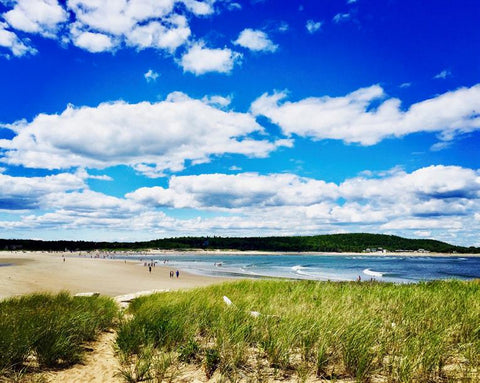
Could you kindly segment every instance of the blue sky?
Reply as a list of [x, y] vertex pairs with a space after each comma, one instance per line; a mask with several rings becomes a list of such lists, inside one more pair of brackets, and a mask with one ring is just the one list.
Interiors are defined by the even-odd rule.
[[141, 0], [5, 0], [0, 2], [0, 226], [3, 238], [114, 240], [138, 240], [187, 235], [276, 235], [366, 232], [393, 234], [419, 238], [434, 238], [461, 245], [480, 245], [480, 47], [480, 5], [474, 0], [423, 2], [413, 1], [331, 0], [317, 1]]

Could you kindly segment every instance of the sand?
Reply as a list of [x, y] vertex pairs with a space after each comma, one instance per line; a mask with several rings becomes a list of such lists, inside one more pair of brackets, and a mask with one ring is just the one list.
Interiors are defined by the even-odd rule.
[[174, 290], [205, 286], [215, 283], [220, 283], [228, 279], [193, 275], [181, 271], [179, 278], [170, 279], [169, 274], [171, 268], [160, 266], [152, 267], [152, 272], [137, 261], [128, 261], [87, 257], [83, 256], [56, 253], [26, 252], [0, 252], [0, 264], [13, 264], [10, 266], [0, 267], [0, 299], [35, 292], [56, 292], [67, 290], [74, 294], [84, 292], [97, 292], [102, 295], [115, 296], [129, 294], [141, 291], [170, 289]]
[[[27, 252], [0, 252], [0, 265], [5, 264], [11, 265], [0, 267], [0, 299], [36, 292], [56, 292], [67, 290], [73, 293], [95, 292], [112, 297], [154, 290], [173, 290], [194, 288], [223, 282], [228, 279], [201, 276], [180, 272], [180, 277], [171, 279], [169, 275], [171, 268], [163, 266], [152, 267], [151, 274], [141, 262], [98, 258], [90, 258], [90, 255], [85, 256], [57, 253]], [[99, 339], [88, 346], [84, 362], [64, 370], [46, 371], [30, 376], [32, 382], [37, 378], [47, 382], [69, 382], [73, 383], [88, 382], [120, 382], [124, 381], [118, 376], [119, 362], [115, 356], [113, 344], [115, 337], [115, 332], [108, 332], [101, 335]]]

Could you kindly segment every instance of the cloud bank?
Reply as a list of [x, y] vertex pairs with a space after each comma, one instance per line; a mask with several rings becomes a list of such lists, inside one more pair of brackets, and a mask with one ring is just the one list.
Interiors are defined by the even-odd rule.
[[[1, 208], [17, 218], [0, 222], [0, 227], [13, 230], [63, 228], [69, 230], [110, 230], [116, 233], [130, 233], [132, 239], [138, 238], [138, 233], [146, 230], [152, 235], [225, 235], [310, 234], [326, 232], [344, 232], [367, 231], [413, 236], [433, 236], [456, 243], [460, 240], [473, 244], [480, 228], [480, 170], [440, 165], [421, 168], [409, 173], [397, 168], [381, 174], [365, 175], [347, 179], [338, 184], [318, 179], [300, 177], [293, 174], [271, 174], [263, 175], [255, 173], [223, 174], [206, 174], [194, 176], [171, 177], [167, 187], [144, 187], [127, 194], [122, 198], [109, 196], [90, 190], [84, 180], [90, 176], [84, 172], [31, 179], [0, 175], [0, 188], [2, 195]], [[176, 218], [173, 209], [191, 209], [192, 217]]]

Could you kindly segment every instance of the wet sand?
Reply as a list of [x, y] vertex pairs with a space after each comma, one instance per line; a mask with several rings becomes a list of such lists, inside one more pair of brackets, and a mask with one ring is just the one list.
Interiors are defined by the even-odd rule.
[[64, 262], [62, 253], [20, 252], [1, 252], [0, 257], [0, 264], [12, 264], [0, 267], [0, 299], [35, 292], [58, 292], [66, 289], [72, 293], [89, 292], [97, 292], [103, 295], [114, 296], [155, 289], [169, 289], [173, 290], [200, 287], [223, 282], [229, 279], [201, 276], [180, 272], [180, 277], [171, 279], [168, 274], [172, 269], [163, 265], [153, 267], [151, 272], [137, 261], [129, 261], [95, 258], [67, 254]]

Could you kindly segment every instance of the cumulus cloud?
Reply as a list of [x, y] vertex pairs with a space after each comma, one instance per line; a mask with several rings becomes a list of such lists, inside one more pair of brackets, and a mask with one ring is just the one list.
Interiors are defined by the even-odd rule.
[[85, 187], [84, 177], [79, 174], [61, 173], [61, 174], [43, 177], [15, 177], [3, 174], [0, 174], [0, 210], [16, 210], [35, 209], [44, 205], [45, 197], [51, 194], [77, 190], [81, 189]]
[[56, 0], [17, 0], [13, 8], [2, 15], [12, 28], [25, 32], [32, 33], [38, 33], [48, 37], [54, 38], [57, 30], [60, 23], [67, 21], [68, 17], [67, 13], [59, 4]]
[[14, 56], [19, 57], [23, 56], [27, 54], [36, 54], [37, 51], [33, 48], [27, 45], [19, 39], [17, 35], [13, 32], [6, 29], [7, 25], [4, 23], [0, 23], [0, 47], [6, 48], [10, 50]]
[[336, 199], [337, 194], [335, 185], [320, 181], [302, 178], [292, 174], [260, 175], [256, 173], [245, 173], [236, 175], [218, 174], [208, 174], [196, 176], [171, 177], [168, 189], [159, 187], [149, 188], [142, 188], [126, 196], [131, 199], [156, 206], [165, 206], [179, 208], [185, 207], [207, 209], [213, 208], [228, 209], [248, 207], [287, 206], [307, 206], [328, 199]]
[[[75, 13], [76, 21], [71, 27], [74, 44], [86, 49], [83, 45], [78, 45], [76, 37], [78, 30], [82, 33], [92, 33], [108, 37], [116, 44], [111, 46], [105, 45], [103, 50], [110, 50], [123, 42], [127, 45], [140, 49], [151, 48], [162, 49], [173, 51], [186, 42], [191, 33], [186, 17], [174, 12], [175, 0], [169, 0], [158, 2], [143, 0], [134, 0], [127, 2], [120, 2], [113, 0], [101, 1], [69, 0], [68, 7]], [[196, 15], [205, 15], [206, 9], [201, 10], [202, 6], [195, 6], [196, 1], [189, 1], [190, 6], [186, 8]], [[204, 4], [210, 10], [210, 5]]]
[[274, 52], [278, 49], [278, 45], [273, 43], [265, 32], [259, 30], [255, 30], [248, 28], [242, 31], [237, 39], [233, 43], [253, 51], [261, 52]]
[[124, 102], [103, 103], [96, 107], [77, 107], [70, 106], [60, 114], [40, 114], [30, 122], [22, 120], [7, 126], [15, 132], [16, 136], [11, 140], [0, 140], [0, 147], [5, 148], [3, 162], [34, 168], [55, 169], [66, 169], [74, 167], [104, 168], [121, 164], [131, 166], [141, 173], [151, 176], [161, 175], [165, 170], [178, 171], [184, 168], [186, 160], [193, 164], [207, 162], [214, 156], [220, 156], [226, 153], [232, 153], [255, 157], [265, 157], [279, 146], [291, 145], [290, 140], [280, 140], [273, 142], [266, 139], [254, 139], [249, 136], [253, 133], [262, 133], [263, 129], [250, 114], [225, 111], [177, 92], [169, 95], [166, 100], [155, 103], [144, 102], [136, 104], [128, 104]]
[[234, 52], [228, 48], [216, 49], [207, 48], [203, 42], [199, 42], [192, 45], [188, 51], [184, 54], [179, 62], [185, 72], [191, 72], [198, 76], [209, 72], [230, 73], [236, 63], [238, 63], [242, 57], [240, 53]]
[[180, 46], [186, 42], [191, 33], [187, 20], [184, 16], [177, 15], [174, 17], [169, 17], [167, 25], [154, 21], [151, 22], [145, 25], [136, 26], [127, 36], [127, 44], [139, 48], [137, 49], [153, 48], [164, 49], [173, 52]]
[[58, 39], [62, 44], [69, 43], [93, 53], [117, 50], [124, 47], [132, 47], [140, 50], [148, 48], [165, 50], [171, 53], [187, 42], [191, 34], [188, 19], [194, 17], [204, 17], [214, 14], [215, 0], [202, 1], [192, 0], [164, 0], [160, 1], [144, 0], [71, 0], [60, 2], [56, 0], [16, 0], [5, 4], [7, 10], [1, 16], [8, 24], [11, 31], [0, 33], [0, 41], [5, 48], [15, 49], [14, 54], [20, 56], [21, 51], [27, 51], [20, 44], [6, 43], [7, 38], [12, 41], [12, 33], [19, 31], [29, 34], [39, 34], [44, 37]]
[[101, 33], [83, 32], [74, 32], [73, 35], [73, 41], [76, 46], [90, 52], [95, 53], [111, 50], [115, 44], [111, 37], [107, 35]]
[[454, 166], [445, 166], [439, 165], [419, 169], [411, 173], [406, 173], [400, 170], [398, 170], [384, 177], [376, 178], [370, 178], [360, 177], [347, 180], [339, 186], [342, 196], [350, 200], [371, 200], [380, 201], [384, 200], [392, 203], [396, 201], [401, 201], [402, 195], [406, 198], [412, 198], [412, 195], [417, 200], [423, 200], [436, 199], [445, 200], [463, 198], [467, 199], [480, 197], [480, 175], [478, 171]]
[[[439, 165], [419, 169], [411, 173], [396, 169], [391, 172], [386, 172], [380, 177], [359, 177], [348, 179], [340, 184], [328, 183], [322, 180], [300, 177], [293, 174], [279, 174], [261, 175], [257, 173], [242, 173], [234, 175], [222, 174], [207, 174], [192, 176], [172, 176], [168, 188], [157, 187], [141, 188], [127, 195], [128, 198], [149, 206], [181, 208], [210, 209], [226, 209], [284, 207], [291, 206], [318, 209], [328, 208], [327, 213], [345, 211], [354, 207], [363, 211], [375, 209], [381, 210], [384, 218], [387, 212], [417, 216], [468, 214], [469, 202], [480, 199], [480, 173], [474, 170], [453, 166], [443, 166]], [[336, 202], [341, 199], [345, 200], [344, 205]]]
[[187, 0], [183, 0], [184, 5], [193, 13], [198, 16], [204, 16], [212, 14], [214, 12], [213, 5], [214, 1], [207, 1]]
[[250, 106], [254, 115], [263, 115], [279, 126], [286, 135], [294, 134], [319, 140], [324, 139], [337, 139], [349, 143], [358, 143], [362, 145], [373, 145], [386, 138], [398, 137], [417, 132], [437, 132], [443, 140], [449, 140], [458, 134], [480, 129], [480, 83], [470, 88], [461, 88], [411, 105], [409, 109], [404, 111], [401, 107], [401, 101], [396, 98], [388, 98], [383, 89], [378, 85], [360, 89], [342, 97], [332, 97], [326, 96], [318, 98], [313, 97], [294, 102], [283, 101], [288, 95], [284, 92], [263, 95]]
[[316, 21], [309, 19], [306, 23], [306, 28], [309, 33], [312, 34], [320, 30], [321, 26], [322, 26], [322, 22], [320, 21], [314, 22]]

